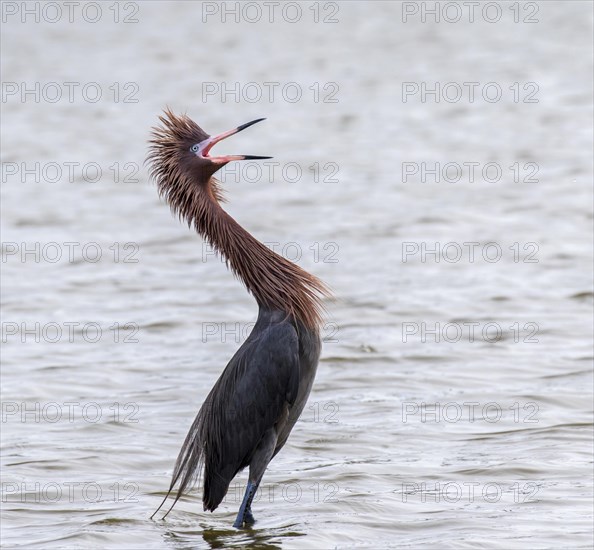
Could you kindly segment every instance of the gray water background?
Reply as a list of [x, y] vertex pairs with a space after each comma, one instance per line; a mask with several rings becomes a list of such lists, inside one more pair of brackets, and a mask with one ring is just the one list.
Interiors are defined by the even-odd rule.
[[[2, 544], [7, 548], [591, 548], [592, 540], [592, 3], [585, 1], [537, 2], [536, 23], [522, 22], [534, 9], [521, 1], [518, 24], [508, 3], [500, 1], [501, 21], [422, 21], [420, 13], [403, 22], [403, 2], [340, 2], [338, 12], [320, 2], [321, 14], [339, 21], [314, 23], [314, 3], [304, 3], [300, 21], [223, 22], [216, 15], [204, 21], [201, 2], [140, 2], [135, 24], [115, 23], [107, 2], [100, 21], [21, 22], [14, 16], [2, 24], [2, 81], [21, 83], [99, 82], [104, 96], [99, 102], [34, 100], [9, 95], [2, 102], [2, 510]], [[192, 232], [173, 218], [149, 181], [143, 162], [149, 130], [165, 105], [190, 115], [212, 134], [264, 115], [269, 119], [217, 148], [222, 153], [270, 154], [279, 164], [299, 163], [303, 177], [291, 184], [280, 174], [253, 182], [225, 177], [229, 212], [260, 240], [277, 245], [332, 287], [337, 299], [329, 304], [324, 349], [311, 399], [285, 448], [269, 466], [254, 512], [258, 521], [249, 532], [231, 528], [243, 489], [234, 487], [216, 513], [202, 513], [199, 489], [181, 501], [164, 522], [148, 520], [168, 486], [174, 459], [199, 406], [256, 317], [255, 302]], [[465, 174], [456, 182], [401, 175], [405, 162], [497, 163], [503, 170], [498, 182]], [[299, 83], [304, 97], [293, 103], [278, 95], [273, 101], [203, 95], [204, 82], [227, 83]], [[480, 83], [475, 102], [402, 96], [405, 83]], [[10, 175], [8, 165], [61, 164], [62, 178]], [[98, 163], [104, 176], [92, 183], [77, 168], [72, 182], [63, 163]], [[437, 244], [463, 256], [455, 261], [402, 251]], [[339, 169], [332, 182], [327, 168], [316, 183], [309, 165], [335, 163]], [[487, 82], [500, 84], [501, 100], [486, 102], [480, 93]], [[103, 256], [96, 263], [80, 254], [87, 243], [99, 243]], [[481, 256], [488, 242], [501, 247], [501, 259], [489, 262]], [[140, 166], [133, 183], [123, 183], [125, 162]], [[528, 103], [524, 83], [537, 83], [536, 103]], [[64, 258], [52, 264], [53, 251], [43, 246], [59, 242]], [[81, 330], [86, 322], [102, 328], [100, 340]], [[52, 343], [51, 323], [59, 323], [64, 335]], [[463, 242], [480, 242], [471, 262]], [[115, 102], [109, 87], [118, 82], [123, 96]], [[80, 243], [69, 262], [66, 242]], [[117, 161], [121, 167], [119, 183], [109, 168]], [[509, 167], [518, 161], [521, 171], [518, 183]], [[318, 82], [322, 95], [317, 103], [310, 88]], [[452, 332], [435, 337], [436, 323]], [[23, 247], [48, 253], [22, 256]], [[35, 322], [46, 331], [35, 341]], [[76, 323], [71, 343], [66, 323]], [[473, 342], [469, 323], [479, 323]], [[520, 101], [509, 90], [517, 81]]]

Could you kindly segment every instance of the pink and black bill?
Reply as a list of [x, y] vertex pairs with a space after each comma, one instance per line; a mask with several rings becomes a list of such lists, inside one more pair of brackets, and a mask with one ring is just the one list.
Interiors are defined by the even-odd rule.
[[191, 147], [191, 151], [198, 156], [206, 158], [212, 162], [219, 164], [223, 164], [236, 160], [251, 160], [270, 159], [270, 156], [244, 155], [234, 155], [210, 156], [209, 153], [213, 146], [217, 143], [261, 121], [265, 120], [265, 118], [259, 118], [239, 126], [233, 129], [214, 136], [209, 137], [201, 142], [196, 144]]

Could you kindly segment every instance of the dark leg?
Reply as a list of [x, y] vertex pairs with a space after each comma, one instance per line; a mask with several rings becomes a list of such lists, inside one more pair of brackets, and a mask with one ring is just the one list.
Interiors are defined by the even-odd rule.
[[255, 519], [252, 513], [251, 508], [251, 506], [248, 510], [247, 508], [246, 511], [244, 518], [244, 521], [246, 525], [252, 525], [255, 523]]
[[251, 511], [251, 505], [256, 492], [267, 466], [271, 459], [275, 448], [277, 439], [275, 429], [270, 429], [263, 436], [251, 460], [247, 488], [235, 522], [233, 527], [242, 528], [244, 523], [249, 524], [253, 524], [255, 520]]
[[251, 504], [257, 490], [258, 484], [248, 481], [245, 494], [236, 519], [233, 525], [236, 528], [242, 528], [244, 523], [249, 524], [253, 524], [255, 520], [251, 511]]

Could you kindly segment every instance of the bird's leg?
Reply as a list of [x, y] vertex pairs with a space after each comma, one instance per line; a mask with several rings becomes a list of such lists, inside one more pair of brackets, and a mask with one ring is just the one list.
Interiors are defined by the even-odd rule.
[[255, 520], [251, 511], [251, 505], [259, 484], [248, 481], [245, 494], [236, 519], [233, 526], [238, 529], [243, 527], [244, 522], [248, 524], [253, 524]]
[[251, 507], [247, 509], [246, 510], [244, 517], [244, 521], [246, 525], [251, 525], [255, 523], [255, 519], [252, 513], [251, 508]]
[[243, 501], [233, 527], [241, 528], [244, 523], [253, 524], [255, 520], [251, 511], [251, 505], [256, 492], [267, 466], [271, 459], [276, 446], [277, 438], [275, 429], [271, 428], [265, 432], [251, 460], [247, 486]]
[[251, 506], [254, 497], [258, 489], [259, 483], [260, 482], [254, 483], [253, 482], [254, 488], [253, 492], [251, 496], [248, 500], [244, 516], [244, 522], [251, 525], [255, 523], [255, 519], [252, 513]]

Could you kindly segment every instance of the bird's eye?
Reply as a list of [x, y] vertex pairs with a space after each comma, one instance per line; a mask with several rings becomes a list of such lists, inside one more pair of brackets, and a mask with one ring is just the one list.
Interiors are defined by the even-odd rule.
[[198, 144], [194, 144], [191, 148], [191, 151], [195, 153], [196, 152], [200, 149], [199, 148]]

